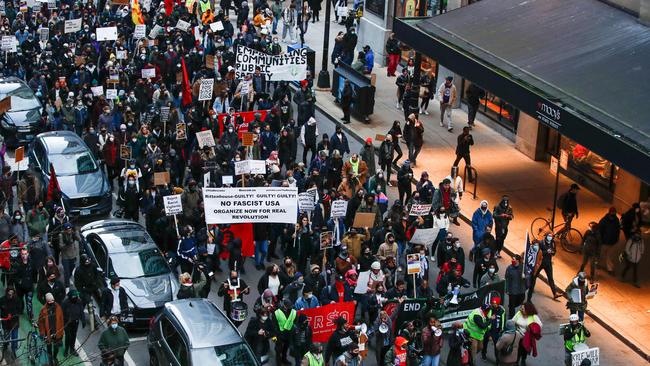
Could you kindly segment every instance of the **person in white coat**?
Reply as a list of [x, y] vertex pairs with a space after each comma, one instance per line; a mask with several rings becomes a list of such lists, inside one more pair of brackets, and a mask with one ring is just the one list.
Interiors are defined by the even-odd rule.
[[433, 228], [438, 230], [438, 234], [432, 245], [430, 249], [430, 257], [432, 261], [435, 261], [436, 255], [435, 256], [437, 245], [441, 245], [445, 242], [450, 225], [450, 221], [444, 206], [440, 206], [432, 216], [433, 220]]
[[626, 243], [625, 250], [623, 255], [625, 260], [625, 266], [622, 272], [621, 276], [621, 280], [625, 280], [626, 275], [629, 269], [632, 268], [633, 279], [633, 283], [635, 287], [640, 288], [640, 285], [638, 281], [637, 272], [638, 263], [640, 262], [643, 256], [645, 248], [643, 239], [640, 233], [636, 231], [630, 238]]

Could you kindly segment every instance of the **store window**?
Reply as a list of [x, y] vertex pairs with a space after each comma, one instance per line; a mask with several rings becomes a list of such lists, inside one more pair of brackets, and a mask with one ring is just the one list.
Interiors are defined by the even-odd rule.
[[[510, 131], [516, 132], [517, 128], [519, 114], [519, 110], [512, 105], [496, 95], [484, 90], [481, 94], [479, 101], [480, 102], [479, 111], [480, 112], [501, 125]], [[463, 102], [467, 103], [468, 90], [472, 84], [472, 82], [464, 79], [462, 98]]]
[[[429, 57], [422, 55], [421, 66], [421, 75], [428, 73], [432, 79], [436, 80], [438, 70], [438, 66], [437, 61]], [[401, 65], [406, 68], [410, 60], [415, 60], [415, 51], [402, 43], [401, 46]]]
[[613, 192], [617, 179], [618, 167], [613, 164], [609, 161], [578, 143], [562, 135], [560, 147], [561, 151], [568, 151], [568, 163], [569, 173], [578, 173], [581, 177], [589, 180], [612, 192]]
[[386, 0], [366, 0], [365, 3], [365, 9], [369, 12], [381, 18], [382, 19], [384, 19], [385, 13], [385, 8]]

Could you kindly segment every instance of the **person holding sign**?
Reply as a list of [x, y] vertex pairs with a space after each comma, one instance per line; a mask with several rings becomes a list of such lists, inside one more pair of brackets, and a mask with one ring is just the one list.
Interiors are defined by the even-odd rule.
[[572, 352], [574, 352], [576, 344], [584, 344], [587, 337], [588, 339], [591, 335], [588, 329], [581, 323], [578, 314], [571, 314], [569, 317], [569, 325], [564, 328], [563, 336], [564, 340], [565, 354], [565, 366], [572, 366]]

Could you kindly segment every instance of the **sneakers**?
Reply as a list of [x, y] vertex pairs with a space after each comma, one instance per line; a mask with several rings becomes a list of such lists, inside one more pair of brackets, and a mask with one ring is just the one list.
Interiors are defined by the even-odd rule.
[[392, 183], [390, 181], [388, 182], [387, 183], [388, 188], [389, 187], [393, 187]]
[[440, 127], [444, 127], [444, 126], [443, 122], [440, 122]]
[[449, 131], [450, 133], [453, 132], [453, 127], [449, 127], [448, 129], [448, 133]]
[[429, 115], [429, 113], [426, 109], [425, 111], [424, 109], [423, 114], [428, 115]]
[[398, 101], [396, 104], [396, 109], [400, 110], [398, 109], [400, 109], [400, 104]]

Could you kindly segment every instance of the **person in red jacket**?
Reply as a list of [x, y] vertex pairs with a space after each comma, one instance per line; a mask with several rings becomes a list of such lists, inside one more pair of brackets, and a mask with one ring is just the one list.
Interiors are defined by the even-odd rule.
[[117, 164], [118, 154], [118, 144], [115, 140], [115, 137], [111, 135], [106, 142], [103, 147], [102, 154], [106, 170], [107, 175], [112, 192], [113, 188], [113, 181], [115, 177], [119, 174], [119, 168]]
[[398, 336], [395, 341], [395, 345], [388, 351], [385, 357], [383, 366], [407, 366], [407, 349], [408, 341], [405, 337]]
[[0, 269], [2, 272], [2, 280], [3, 284], [7, 284], [11, 285], [13, 283], [13, 279], [11, 277], [11, 265], [13, 261], [17, 260], [19, 255], [19, 249], [23, 246], [18, 242], [18, 238], [15, 234], [11, 234], [9, 238], [0, 244]]

